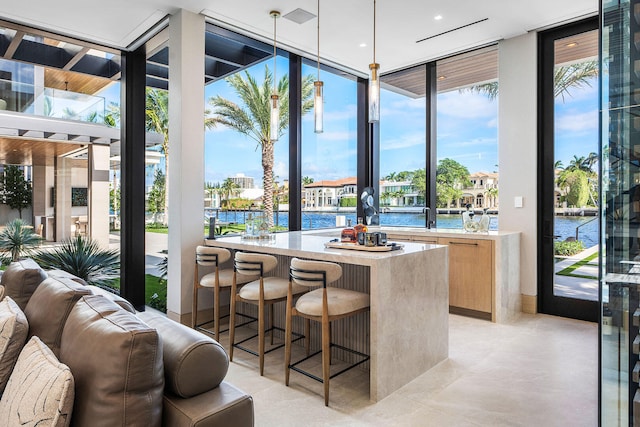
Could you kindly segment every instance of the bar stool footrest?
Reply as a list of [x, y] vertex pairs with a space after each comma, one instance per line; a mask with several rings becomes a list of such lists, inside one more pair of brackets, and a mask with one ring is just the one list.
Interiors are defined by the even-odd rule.
[[[352, 369], [369, 360], [370, 356], [352, 349], [347, 348], [343, 346], [336, 344], [330, 344], [330, 348], [333, 347], [349, 352], [358, 356], [363, 357], [363, 359], [350, 365], [339, 371], [329, 376], [329, 380], [347, 371]], [[295, 366], [305, 361], [322, 353], [322, 349], [317, 351], [294, 363], [289, 365], [289, 368], [304, 375], [317, 381], [323, 383], [323, 379], [303, 369]]]
[[[233, 344], [233, 347], [237, 348], [251, 354], [255, 356], [259, 356], [260, 354], [248, 348], [239, 345], [247, 341], [257, 338], [259, 335], [257, 332], [256, 334], [246, 338], [238, 342]], [[263, 353], [266, 354], [281, 348], [285, 346], [285, 343], [281, 343], [267, 350]], [[296, 332], [292, 332], [292, 334], [298, 336], [290, 342], [292, 343], [304, 338], [305, 336]], [[265, 330], [265, 334], [273, 330], [277, 330], [282, 332], [286, 331], [282, 328], [275, 326]], [[246, 323], [237, 326], [241, 326], [245, 324], [252, 323], [247, 321]]]

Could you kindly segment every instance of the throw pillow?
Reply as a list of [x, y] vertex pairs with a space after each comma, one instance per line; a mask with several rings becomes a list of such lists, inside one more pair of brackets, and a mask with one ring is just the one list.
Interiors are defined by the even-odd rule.
[[26, 341], [29, 329], [28, 323], [24, 314], [10, 296], [8, 296], [0, 302], [0, 395], [2, 395], [18, 357]]
[[0, 417], [6, 425], [15, 426], [38, 426], [45, 425], [55, 427], [69, 426], [74, 400], [74, 379], [68, 367], [60, 363], [51, 350], [36, 337], [32, 337], [23, 349], [19, 356], [6, 388], [5, 392], [0, 400]]

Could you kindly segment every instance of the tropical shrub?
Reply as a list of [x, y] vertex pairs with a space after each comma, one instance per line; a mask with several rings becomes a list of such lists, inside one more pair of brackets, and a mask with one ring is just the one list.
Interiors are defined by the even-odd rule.
[[585, 247], [583, 242], [579, 240], [575, 241], [560, 241], [554, 242], [554, 251], [555, 255], [564, 256], [569, 256], [574, 255], [581, 252], [585, 250]]
[[39, 245], [43, 238], [33, 232], [33, 227], [26, 225], [24, 221], [20, 219], [15, 219], [6, 224], [5, 229], [0, 232], [0, 252], [4, 252], [10, 255], [9, 262], [18, 261], [21, 256], [29, 254], [33, 248]]
[[45, 269], [60, 269], [81, 278], [90, 284], [98, 286], [111, 288], [114, 282], [119, 279], [120, 269], [119, 254], [117, 250], [105, 249], [92, 239], [81, 235], [63, 240], [61, 246], [56, 247], [52, 250], [41, 251], [33, 256], [34, 260]]

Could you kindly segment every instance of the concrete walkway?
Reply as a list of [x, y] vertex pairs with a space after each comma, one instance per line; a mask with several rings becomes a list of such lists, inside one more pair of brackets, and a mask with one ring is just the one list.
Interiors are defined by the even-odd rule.
[[[150, 274], [160, 278], [161, 274], [158, 269], [158, 263], [167, 256], [166, 252], [168, 247], [168, 234], [150, 232], [145, 232], [145, 270], [146, 274]], [[120, 249], [120, 236], [117, 234], [110, 234], [110, 248]]]
[[[554, 294], [558, 296], [595, 301], [598, 301], [598, 259], [596, 258], [585, 265], [574, 270], [572, 274], [594, 277], [596, 279], [589, 279], [554, 274]], [[556, 263], [554, 269], [556, 273], [590, 256], [598, 251], [599, 246], [597, 245], [587, 249], [580, 253], [566, 258]]]

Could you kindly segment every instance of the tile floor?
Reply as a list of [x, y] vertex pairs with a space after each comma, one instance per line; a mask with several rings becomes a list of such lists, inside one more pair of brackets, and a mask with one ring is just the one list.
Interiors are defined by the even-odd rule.
[[[373, 403], [368, 400], [368, 373], [356, 369], [331, 380], [330, 407], [323, 406], [322, 384], [295, 372], [291, 373], [290, 387], [284, 386], [283, 348], [267, 354], [264, 377], [258, 376], [258, 357], [236, 350], [226, 379], [254, 397], [256, 426], [546, 426], [597, 426], [598, 402], [597, 397], [598, 371], [597, 324], [550, 316], [524, 314], [513, 323], [500, 325], [450, 314], [450, 350], [448, 359], [381, 401]], [[228, 334], [223, 334], [220, 341], [228, 349]]]

